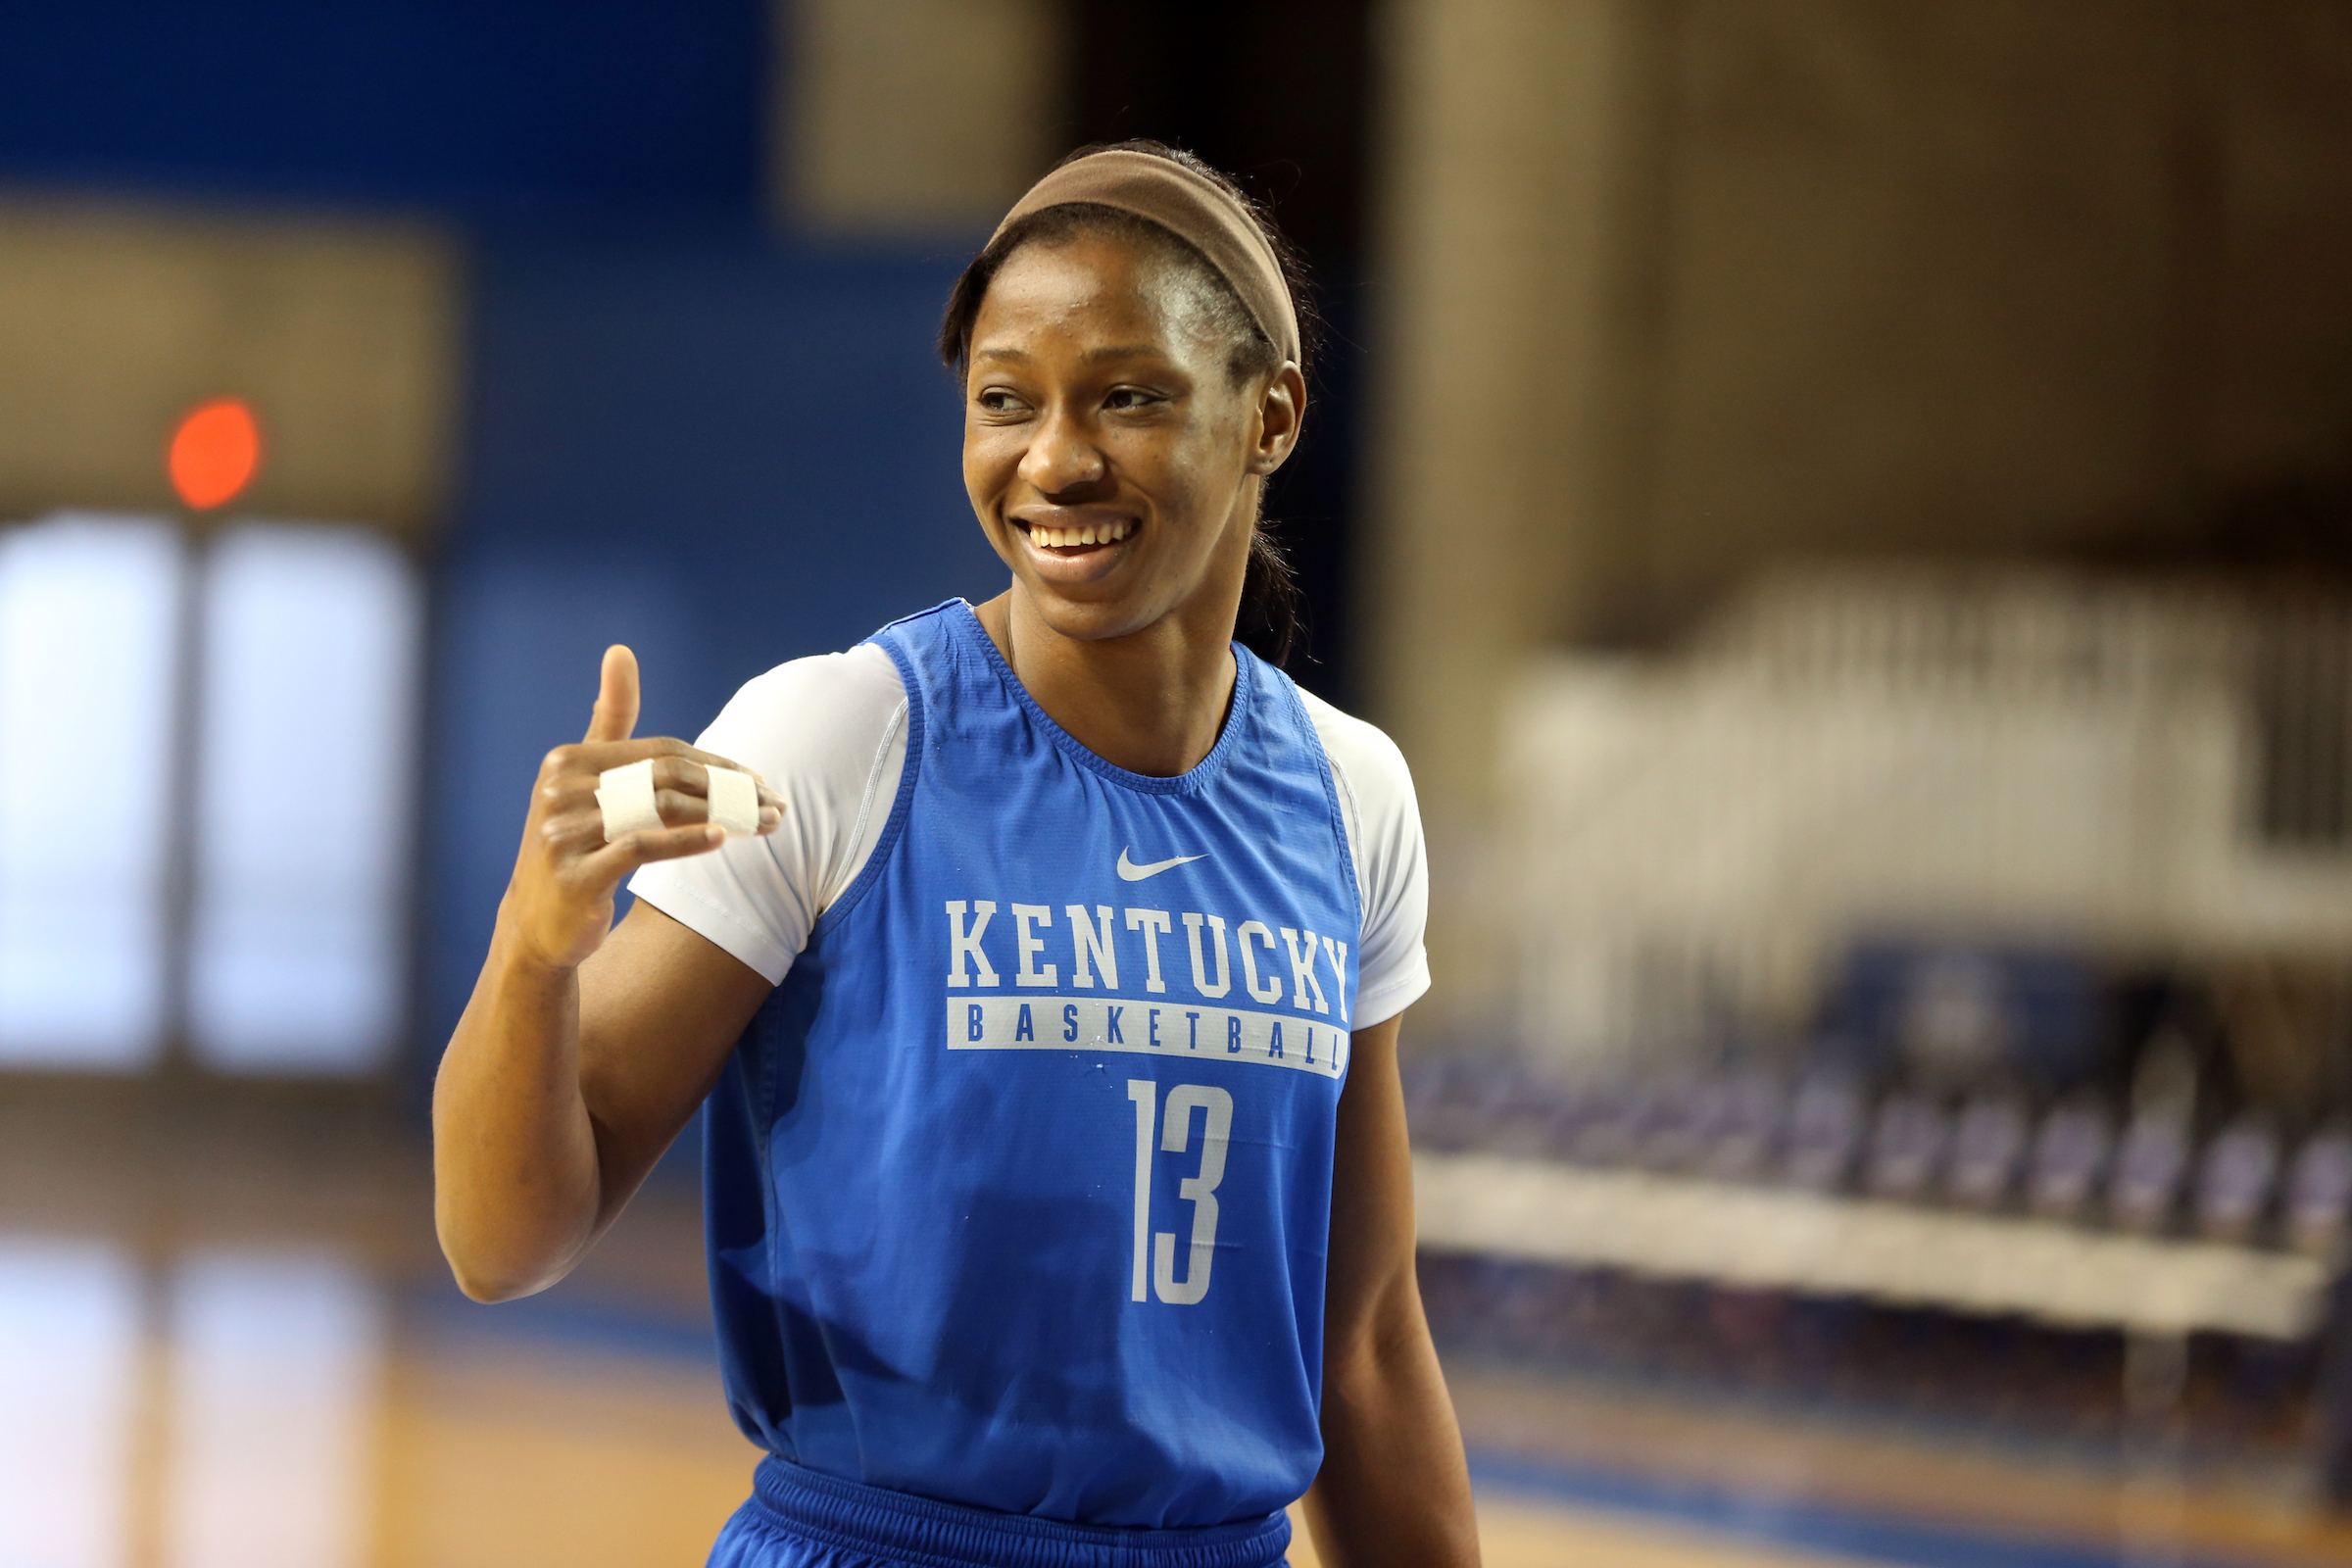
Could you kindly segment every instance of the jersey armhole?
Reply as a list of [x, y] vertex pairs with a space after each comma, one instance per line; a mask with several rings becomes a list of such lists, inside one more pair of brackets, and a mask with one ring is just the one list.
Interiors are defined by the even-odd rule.
[[[1338, 847], [1346, 884], [1355, 908], [1359, 993], [1349, 1003], [1360, 1003], [1361, 950], [1366, 915], [1364, 883], [1357, 873], [1356, 859], [1359, 850], [1348, 827], [1348, 808], [1354, 799], [1351, 785], [1348, 790], [1349, 802], [1341, 801], [1340, 767], [1324, 741], [1299, 688], [1286, 676], [1281, 680], [1296, 719], [1315, 749], [1331, 825]], [[1348, 1029], [1353, 1032], [1355, 1005], [1348, 1006]]]
[[1362, 840], [1364, 836], [1362, 805], [1347, 767], [1325, 747], [1325, 762], [1336, 792], [1341, 812], [1343, 835], [1351, 861], [1350, 870], [1356, 888], [1360, 924], [1368, 907], [1369, 887], [1364, 872]]
[[875, 883], [903, 836], [921, 766], [926, 725], [920, 687], [906, 659], [893, 641], [880, 636], [868, 640], [883, 650], [899, 672], [906, 694], [906, 757], [888, 819], [857, 877], [811, 925], [808, 940], [811, 944], [838, 924]]

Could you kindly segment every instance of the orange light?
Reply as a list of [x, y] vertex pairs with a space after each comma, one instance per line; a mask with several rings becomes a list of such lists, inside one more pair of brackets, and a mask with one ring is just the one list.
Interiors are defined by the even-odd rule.
[[258, 469], [262, 456], [261, 431], [250, 407], [241, 399], [223, 396], [200, 404], [180, 420], [169, 444], [168, 466], [172, 483], [184, 505], [202, 512], [222, 506], [245, 488]]

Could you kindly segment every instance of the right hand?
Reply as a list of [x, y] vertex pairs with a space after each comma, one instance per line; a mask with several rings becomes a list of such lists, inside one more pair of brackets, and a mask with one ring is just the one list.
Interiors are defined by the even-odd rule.
[[[553, 968], [574, 968], [603, 943], [612, 924], [614, 894], [620, 882], [642, 864], [710, 852], [724, 842], [724, 832], [708, 821], [708, 769], [713, 766], [752, 770], [669, 737], [631, 739], [639, 709], [638, 667], [632, 650], [615, 644], [604, 655], [599, 695], [583, 742], [555, 749], [542, 761], [515, 867], [499, 920], [519, 958]], [[603, 770], [653, 758], [657, 805], [665, 827], [633, 832], [607, 844], [596, 790]], [[780, 826], [784, 802], [760, 778], [760, 834]]]

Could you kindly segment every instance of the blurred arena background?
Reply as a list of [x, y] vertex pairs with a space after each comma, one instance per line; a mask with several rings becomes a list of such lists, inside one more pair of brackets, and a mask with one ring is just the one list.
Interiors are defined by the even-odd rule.
[[1470, 1441], [1493, 1564], [2278, 1565], [2352, 1555], [2352, 0], [1293, 0], [1128, 9], [1035, 0], [16, 0], [0, 28], [0, 1568], [454, 1568], [697, 1562], [753, 1463], [718, 1400], [688, 1147], [575, 1280], [494, 1310], [458, 1298], [432, 1249], [421, 1105], [485, 942], [536, 757], [580, 730], [606, 642], [640, 651], [650, 731], [693, 732], [745, 677], [1000, 577], [959, 493], [955, 395], [926, 349], [948, 282], [1005, 203], [1067, 146], [1139, 133], [1182, 142], [1255, 184], [1316, 267], [1331, 335], [1306, 446], [1273, 497], [1315, 621], [1302, 681], [1391, 728], [1414, 766], [1433, 847], [1435, 990], [1406, 1028], [1427, 1297]]

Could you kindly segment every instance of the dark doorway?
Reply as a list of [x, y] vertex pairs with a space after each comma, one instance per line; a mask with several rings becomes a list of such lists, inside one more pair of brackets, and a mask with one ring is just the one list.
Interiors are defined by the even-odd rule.
[[1187, 148], [1232, 174], [1265, 200], [1313, 271], [1326, 334], [1312, 379], [1306, 440], [1274, 484], [1266, 513], [1296, 568], [1308, 605], [1309, 638], [1289, 667], [1301, 684], [1344, 706], [1357, 693], [1349, 579], [1359, 536], [1356, 468], [1364, 382], [1361, 359], [1370, 8], [1364, 0], [1206, 0], [1186, 6], [1076, 6], [1066, 125], [1068, 145], [1149, 136]]

